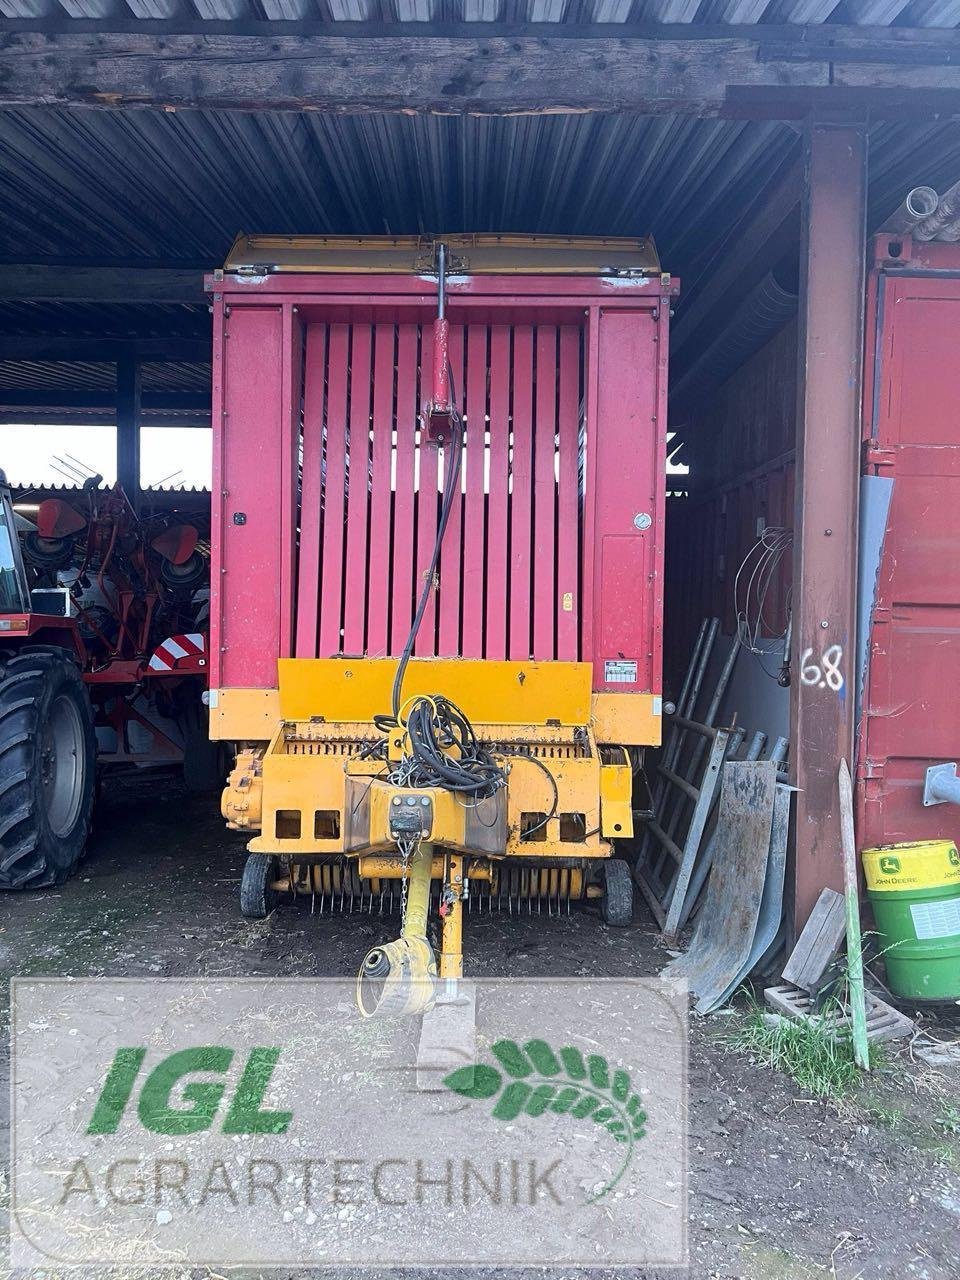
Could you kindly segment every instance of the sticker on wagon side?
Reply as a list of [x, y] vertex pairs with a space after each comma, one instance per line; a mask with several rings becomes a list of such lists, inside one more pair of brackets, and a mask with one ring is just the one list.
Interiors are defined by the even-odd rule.
[[616, 659], [614, 660], [606, 660], [604, 666], [604, 682], [608, 684], [633, 684], [637, 682], [638, 665], [636, 661]]

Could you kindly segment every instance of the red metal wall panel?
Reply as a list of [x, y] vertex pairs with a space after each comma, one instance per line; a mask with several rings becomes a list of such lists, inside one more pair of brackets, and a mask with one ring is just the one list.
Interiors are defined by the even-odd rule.
[[284, 466], [283, 393], [283, 311], [277, 306], [238, 309], [224, 323], [222, 367], [225, 426], [219, 440], [222, 504], [218, 562], [214, 566], [214, 586], [220, 593], [219, 627], [214, 633], [220, 686], [270, 686], [276, 682], [276, 658], [282, 652], [283, 612], [281, 581], [293, 564], [293, 544], [285, 544], [285, 523], [280, 517], [285, 507], [284, 482], [290, 471]]
[[960, 250], [951, 245], [922, 246], [925, 256], [946, 273], [940, 278], [878, 271], [872, 283], [871, 345], [874, 365], [866, 416], [866, 473], [892, 477], [893, 486], [871, 626], [869, 661], [862, 714], [859, 759], [859, 843], [863, 846], [957, 834], [957, 814], [954, 806], [922, 807], [923, 778], [928, 765], [960, 759], [960, 573], [955, 569], [960, 541], [960, 365], [956, 353], [956, 335], [960, 327]]
[[[464, 425], [462, 473], [417, 647], [419, 654], [498, 659], [595, 660], [597, 689], [660, 691], [659, 589], [662, 570], [665, 352], [666, 323], [660, 300], [640, 283], [593, 281], [593, 297], [581, 279], [491, 279], [450, 286], [450, 355], [454, 386]], [[348, 294], [339, 278], [272, 277], [258, 286], [217, 282], [217, 400], [226, 415], [214, 441], [219, 490], [228, 494], [216, 511], [225, 581], [214, 602], [218, 685], [272, 687], [279, 656], [397, 655], [403, 646], [431, 558], [448, 455], [419, 434], [419, 414], [432, 383], [430, 328], [434, 303], [417, 281], [393, 277], [365, 279], [363, 295]], [[233, 557], [243, 569], [242, 581], [230, 581]], [[237, 507], [250, 523], [230, 523]], [[604, 662], [635, 664], [609, 672]]]
[[653, 629], [660, 626], [651, 605], [655, 593], [659, 593], [662, 570], [659, 560], [660, 523], [656, 517], [660, 508], [659, 491], [664, 487], [666, 423], [657, 421], [658, 319], [649, 312], [635, 313], [601, 309], [598, 320], [596, 462], [592, 483], [593, 497], [593, 582], [594, 688], [611, 691], [660, 690], [660, 670], [655, 665]]

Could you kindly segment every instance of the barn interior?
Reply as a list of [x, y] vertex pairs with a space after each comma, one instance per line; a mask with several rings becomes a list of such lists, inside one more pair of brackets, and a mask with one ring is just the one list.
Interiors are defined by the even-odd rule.
[[[810, 137], [841, 126], [862, 143], [861, 246], [919, 182], [944, 191], [960, 173], [960, 141], [953, 123], [931, 111], [875, 109], [818, 125], [793, 105], [777, 120], [775, 107], [728, 119], [612, 111], [476, 114], [24, 105], [0, 109], [0, 167], [6, 195], [0, 213], [0, 422], [42, 431], [45, 425], [116, 427], [116, 475], [145, 511], [183, 505], [175, 457], [165, 477], [146, 473], [140, 461], [143, 433], [185, 426], [209, 433], [211, 320], [202, 277], [222, 263], [237, 232], [328, 235], [511, 232], [604, 236], [654, 236], [662, 267], [682, 282], [671, 329], [664, 696], [677, 700], [699, 628], [712, 617], [719, 623], [704, 688], [715, 687], [731, 643], [748, 635], [717, 716], [774, 741], [795, 738], [797, 709], [781, 676], [792, 589], [797, 439], [805, 356], [800, 297], [824, 233], [811, 224]], [[774, 8], [778, 22], [851, 21], [849, 4], [811, 19], [805, 5], [789, 0]], [[70, 32], [72, 21], [110, 26], [92, 0], [48, 19], [51, 33]], [[22, 503], [37, 502], [37, 488], [9, 457], [4, 460]], [[238, 18], [231, 5], [205, 4], [198, 16], [215, 24]], [[629, 3], [601, 20], [612, 25], [646, 16]], [[895, 21], [867, 4], [856, 22]], [[28, 23], [7, 4], [12, 33]], [[754, 4], [743, 21], [759, 21], [767, 6]], [[894, 7], [908, 25], [914, 5]], [[319, 15], [331, 26], [351, 14]]]

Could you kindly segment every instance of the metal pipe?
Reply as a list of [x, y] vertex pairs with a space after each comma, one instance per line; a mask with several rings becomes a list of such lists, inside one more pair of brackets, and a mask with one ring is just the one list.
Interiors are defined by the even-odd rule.
[[442, 241], [437, 248], [438, 286], [438, 318], [445, 319], [446, 297], [446, 245]]
[[923, 804], [926, 807], [944, 803], [960, 804], [960, 780], [957, 776], [957, 762], [952, 762], [931, 766], [926, 770], [924, 783]]
[[936, 240], [944, 242], [955, 242], [960, 241], [960, 217], [959, 217], [948, 223], [937, 233]]
[[880, 229], [883, 233], [905, 234], [911, 231], [920, 222], [936, 213], [939, 202], [939, 196], [935, 189], [929, 186], [921, 185], [910, 190], [901, 204]]
[[920, 241], [930, 241], [936, 239], [945, 227], [960, 217], [960, 182], [957, 182], [941, 195], [935, 212], [917, 224], [912, 232], [913, 236]]

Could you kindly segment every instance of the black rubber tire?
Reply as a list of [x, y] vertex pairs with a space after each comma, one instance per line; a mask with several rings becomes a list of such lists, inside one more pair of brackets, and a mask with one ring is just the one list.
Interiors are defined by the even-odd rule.
[[191, 793], [208, 794], [221, 791], [224, 787], [228, 769], [225, 743], [210, 740], [204, 728], [191, 728], [185, 735], [182, 771], [185, 786]]
[[602, 865], [602, 886], [601, 909], [604, 922], [615, 927], [624, 927], [632, 924], [633, 914], [633, 882], [631, 872], [626, 862], [617, 858], [611, 858]]
[[[65, 650], [30, 647], [5, 653], [0, 659], [0, 890], [47, 887], [62, 883], [73, 871], [86, 849], [94, 803], [96, 767], [96, 741], [90, 700], [77, 665]], [[56, 777], [58, 741], [60, 745], [61, 782]]]
[[273, 856], [260, 853], [250, 853], [247, 858], [242, 875], [240, 890], [240, 905], [242, 915], [249, 919], [263, 919], [273, 911], [279, 901], [279, 893], [271, 887], [278, 874], [277, 860]]

